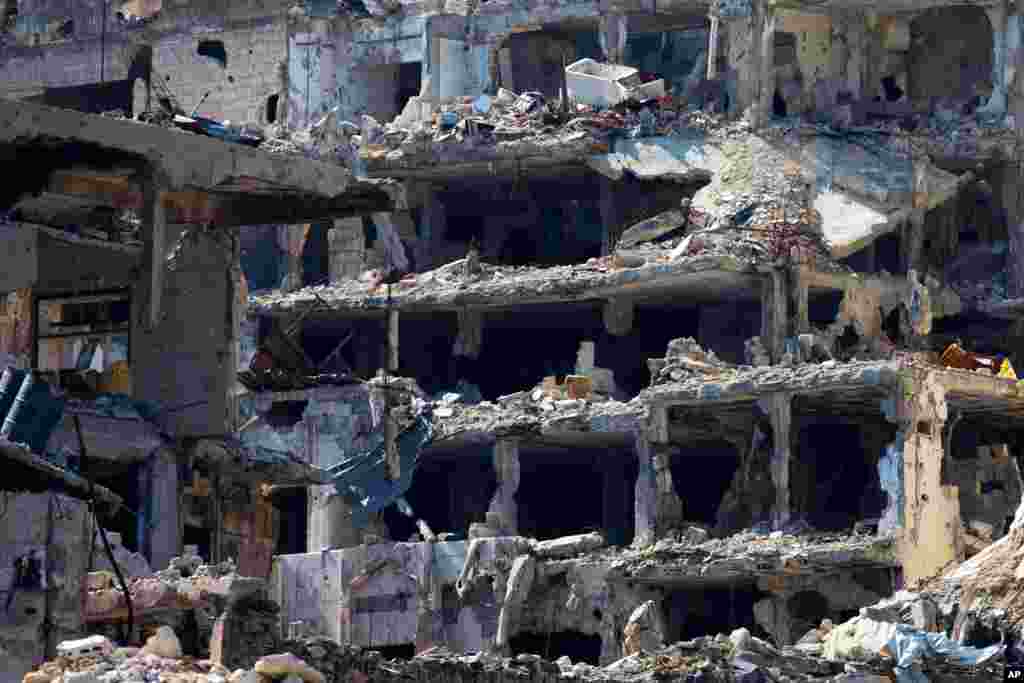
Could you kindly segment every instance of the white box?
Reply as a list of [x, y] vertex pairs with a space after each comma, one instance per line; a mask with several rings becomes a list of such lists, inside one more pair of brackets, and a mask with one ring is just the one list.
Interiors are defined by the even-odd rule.
[[588, 58], [583, 58], [566, 67], [566, 78], [568, 97], [580, 103], [603, 108], [613, 106], [632, 96], [639, 100], [647, 100], [663, 97], [665, 93], [665, 86], [663, 78], [630, 88], [622, 82], [638, 74], [638, 70], [628, 66], [604, 64]]

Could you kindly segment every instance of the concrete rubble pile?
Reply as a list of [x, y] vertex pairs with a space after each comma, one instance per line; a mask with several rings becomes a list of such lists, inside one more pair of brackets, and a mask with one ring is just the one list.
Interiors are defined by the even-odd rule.
[[471, 405], [453, 397], [434, 403], [433, 415], [438, 439], [453, 436], [463, 432], [472, 431], [500, 434], [523, 434], [561, 426], [567, 427], [576, 422], [585, 423], [592, 421], [631, 424], [646, 412], [644, 407], [635, 401], [624, 403], [594, 392], [580, 389], [583, 396], [570, 398], [564, 388], [549, 382], [529, 391], [519, 392], [498, 398], [495, 402], [484, 401]]
[[[166, 569], [147, 575], [137, 575], [127, 574], [126, 578], [133, 607], [138, 614], [146, 610], [165, 608], [179, 610], [195, 609], [210, 605], [215, 598], [227, 596], [234, 581], [238, 579], [233, 562], [227, 562], [208, 566], [193, 552], [174, 558]], [[111, 569], [88, 573], [86, 581], [87, 589], [84, 612], [93, 622], [124, 615], [127, 609], [127, 600], [115, 574]]]

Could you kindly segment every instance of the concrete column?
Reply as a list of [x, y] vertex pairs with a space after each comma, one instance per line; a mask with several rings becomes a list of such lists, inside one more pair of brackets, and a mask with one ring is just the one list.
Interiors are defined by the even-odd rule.
[[915, 270], [923, 275], [923, 252], [925, 212], [920, 209], [912, 212], [906, 225], [903, 238], [903, 257], [905, 270]]
[[768, 120], [772, 112], [773, 98], [776, 87], [775, 81], [774, 52], [774, 34], [776, 26], [776, 13], [773, 7], [766, 2], [760, 10], [764, 13], [761, 31], [760, 51], [761, 57], [759, 67], [759, 104], [752, 121], [755, 127], [763, 126]]
[[173, 450], [160, 449], [154, 454], [150, 475], [151, 479], [149, 487], [152, 497], [149, 508], [152, 512], [150, 522], [153, 526], [149, 534], [149, 548], [148, 559], [152, 568], [157, 569], [166, 567], [173, 557], [180, 555], [181, 549], [181, 529], [179, 523], [179, 486], [177, 461]]
[[437, 193], [431, 189], [426, 189], [422, 217], [423, 240], [425, 244], [424, 262], [420, 267], [424, 269], [436, 267], [440, 251], [443, 244], [447, 223], [445, 207], [438, 197]]
[[142, 215], [143, 237], [143, 266], [146, 274], [143, 289], [145, 293], [145, 314], [143, 324], [149, 330], [155, 329], [161, 319], [161, 307], [165, 275], [166, 234], [167, 226], [165, 208], [163, 202], [166, 195], [166, 185], [159, 171], [155, 171], [143, 181], [143, 204]]
[[514, 498], [520, 483], [519, 441], [512, 438], [502, 438], [495, 443], [493, 453], [493, 460], [498, 483], [498, 488], [494, 495], [488, 508], [488, 512], [497, 514], [501, 518], [504, 535], [518, 535], [518, 513], [517, 504]]
[[279, 248], [283, 254], [285, 263], [284, 275], [281, 286], [285, 291], [289, 291], [301, 288], [303, 280], [303, 271], [302, 254], [310, 226], [306, 223], [296, 225], [285, 225], [279, 226], [278, 237]]
[[797, 334], [807, 333], [811, 331], [809, 319], [809, 289], [800, 264], [791, 266], [789, 275], [792, 288], [793, 309], [791, 315], [792, 333]]
[[452, 351], [454, 356], [459, 357], [478, 358], [481, 349], [484, 318], [482, 311], [461, 308], [458, 312], [458, 333]]
[[714, 79], [718, 76], [717, 67], [717, 63], [719, 51], [719, 34], [720, 20], [717, 15], [709, 15], [710, 26], [708, 43], [706, 76], [708, 80]]
[[665, 532], [681, 523], [684, 517], [684, 504], [676, 492], [671, 471], [671, 458], [675, 451], [674, 447], [664, 446], [652, 446], [653, 462], [657, 490], [656, 523], [656, 532], [658, 537], [663, 536]]
[[331, 282], [335, 282], [346, 279], [357, 279], [364, 269], [365, 247], [365, 234], [361, 217], [335, 219], [333, 228], [328, 231], [329, 266], [329, 275]]
[[621, 216], [617, 190], [612, 180], [603, 176], [599, 178], [600, 188], [599, 208], [602, 222], [602, 255], [609, 255], [614, 250], [620, 228]]
[[978, 109], [978, 113], [1001, 117], [1006, 114], [1008, 101], [1008, 68], [1009, 64], [1008, 51], [1011, 41], [1015, 53], [1020, 44], [1020, 27], [1018, 15], [1013, 15], [1012, 22], [1008, 9], [1008, 1], [999, 0], [995, 5], [984, 8], [991, 25], [993, 41], [992, 74], [993, 91], [987, 103]]
[[772, 482], [775, 489], [775, 503], [773, 507], [773, 529], [780, 529], [789, 523], [791, 513], [790, 490], [790, 465], [792, 457], [791, 448], [792, 437], [791, 432], [791, 395], [780, 393], [770, 395], [766, 400], [773, 433], [771, 463], [771, 472]]
[[639, 431], [634, 435], [634, 447], [638, 463], [638, 474], [635, 486], [635, 532], [634, 545], [642, 547], [654, 543], [656, 538], [657, 512], [657, 501], [658, 497], [656, 477], [651, 446], [647, 434]]
[[633, 327], [635, 309], [633, 300], [625, 297], [616, 297], [606, 301], [603, 310], [603, 319], [606, 331], [613, 336], [624, 336], [630, 333]]
[[777, 268], [772, 268], [767, 277], [763, 282], [761, 307], [762, 323], [761, 338], [769, 353], [773, 363], [778, 363], [783, 354], [785, 342], [789, 325], [789, 317], [788, 294], [786, 290], [786, 272]]
[[852, 94], [854, 101], [860, 100], [863, 95], [865, 60], [867, 45], [867, 38], [866, 19], [862, 11], [855, 10], [842, 13], [842, 24], [845, 37], [845, 87]]
[[1012, 298], [1024, 295], [1024, 201], [1024, 194], [1021, 190], [1022, 166], [1019, 162], [1007, 162], [1001, 168], [998, 174], [999, 188], [993, 188], [1001, 194], [999, 203], [1005, 213], [1009, 242], [1009, 270], [1008, 295]]
[[622, 64], [624, 60], [624, 52], [628, 35], [627, 18], [624, 14], [611, 13], [600, 17], [599, 39], [607, 60], [610, 64]]
[[[887, 510], [883, 521], [890, 530], [896, 520], [897, 550], [907, 585], [933, 575], [951, 562], [961, 562], [964, 558], [958, 486], [944, 484], [943, 462], [946, 457], [942, 435], [947, 413], [945, 389], [934, 373], [916, 377], [904, 375], [891, 400], [885, 405], [887, 418], [901, 427], [897, 439], [880, 465], [883, 487], [888, 493], [895, 488], [901, 499], [903, 515], [901, 519], [897, 511]], [[891, 480], [898, 477], [903, 481], [896, 483]]]
[[386, 358], [387, 370], [392, 373], [396, 372], [399, 367], [400, 350], [399, 335], [399, 311], [396, 309], [392, 309], [388, 311], [387, 322], [387, 356]]

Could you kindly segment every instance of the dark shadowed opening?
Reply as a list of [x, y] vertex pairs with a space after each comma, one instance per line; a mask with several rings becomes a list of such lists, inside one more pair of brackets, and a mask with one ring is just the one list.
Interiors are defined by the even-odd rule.
[[485, 521], [485, 514], [498, 485], [492, 462], [492, 449], [488, 446], [461, 449], [458, 453], [423, 457], [415, 472], [411, 487], [405, 496], [415, 515], [414, 519], [404, 516], [394, 504], [384, 510], [383, 516], [392, 540], [404, 542], [417, 533], [416, 518], [423, 519], [435, 534], [452, 532], [466, 539], [470, 523]]
[[269, 124], [275, 123], [277, 118], [277, 111], [280, 99], [278, 94], [272, 94], [267, 99], [265, 115], [266, 122]]
[[754, 620], [753, 604], [767, 596], [751, 585], [679, 589], [668, 592], [662, 604], [668, 643], [721, 633], [728, 635], [737, 628], [746, 627], [753, 635], [766, 639], [771, 637]]
[[712, 526], [716, 524], [718, 509], [725, 494], [731, 484], [736, 471], [740, 464], [740, 456], [734, 446], [724, 441], [700, 441], [680, 449], [671, 459], [671, 471], [674, 490], [683, 502], [683, 515], [685, 520], [704, 523]]
[[[515, 497], [518, 507], [519, 531], [521, 535], [545, 540], [592, 531], [605, 530], [611, 543], [626, 544], [632, 541], [634, 533], [633, 488], [636, 477], [635, 459], [606, 449], [530, 449], [520, 446], [520, 484]], [[571, 481], [574, 493], [570, 502], [566, 497], [565, 483]]]
[[794, 639], [798, 639], [810, 629], [818, 627], [823, 619], [832, 617], [826, 597], [819, 592], [807, 590], [796, 593], [787, 601], [787, 607], [791, 617], [791, 634]]
[[566, 655], [575, 663], [582, 662], [596, 666], [599, 664], [602, 643], [599, 635], [588, 635], [575, 631], [560, 631], [548, 633], [522, 632], [517, 634], [509, 639], [509, 645], [513, 655], [524, 654], [537, 654], [550, 661]]
[[884, 270], [892, 274], [904, 274], [905, 270], [902, 265], [901, 256], [901, 239], [898, 233], [892, 232], [876, 239], [875, 242], [876, 265], [879, 272]]
[[306, 553], [307, 549], [306, 541], [308, 522], [308, 492], [306, 488], [294, 488], [275, 495], [274, 504], [279, 513], [278, 536], [275, 551], [277, 555]]
[[197, 54], [209, 58], [216, 62], [221, 66], [227, 68], [227, 56], [225, 47], [223, 42], [219, 40], [202, 40], [198, 42], [197, 50]]
[[793, 464], [791, 480], [798, 491], [794, 493], [794, 501], [802, 501], [796, 506], [812, 527], [822, 530], [849, 530], [858, 520], [880, 517], [886, 503], [877, 472], [878, 453], [864, 454], [859, 425], [849, 423], [822, 420], [801, 426], [796, 446], [797, 455]]
[[408, 644], [387, 646], [375, 646], [367, 649], [380, 652], [383, 658], [389, 660], [407, 660], [412, 659], [415, 655], [415, 644]]

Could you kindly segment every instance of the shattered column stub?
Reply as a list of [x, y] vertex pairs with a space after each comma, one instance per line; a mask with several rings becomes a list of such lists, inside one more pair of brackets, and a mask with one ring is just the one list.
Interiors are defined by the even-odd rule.
[[773, 439], [771, 459], [771, 475], [775, 493], [775, 502], [772, 515], [773, 529], [781, 529], [789, 523], [791, 513], [790, 490], [790, 468], [792, 457], [791, 443], [792, 405], [792, 396], [784, 393], [775, 393], [765, 399], [773, 433]]
[[494, 465], [498, 484], [498, 488], [489, 506], [488, 512], [500, 516], [502, 529], [505, 535], [518, 535], [518, 512], [515, 497], [520, 481], [519, 443], [517, 439], [511, 438], [502, 438], [495, 443], [493, 451]]
[[634, 545], [642, 547], [653, 543], [656, 538], [658, 503], [658, 494], [656, 477], [651, 444], [647, 434], [641, 430], [634, 432], [634, 446], [638, 464], [638, 472], [635, 487], [635, 532]]
[[681, 524], [684, 517], [684, 504], [674, 489], [671, 467], [672, 456], [675, 451], [674, 447], [666, 445], [652, 444], [651, 448], [657, 489], [657, 515], [656, 534], [660, 539], [666, 531]]
[[608, 333], [614, 336], [624, 336], [632, 332], [634, 317], [634, 303], [632, 299], [625, 297], [617, 297], [606, 300], [603, 310], [603, 318], [605, 327]]

